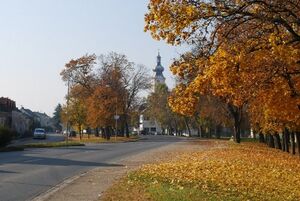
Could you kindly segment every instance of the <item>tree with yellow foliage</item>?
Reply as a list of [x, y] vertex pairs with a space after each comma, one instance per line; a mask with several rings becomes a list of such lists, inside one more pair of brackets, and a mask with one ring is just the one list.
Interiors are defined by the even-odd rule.
[[[191, 97], [199, 97], [199, 94], [208, 94], [218, 97], [226, 103], [235, 120], [235, 137], [238, 142], [238, 125], [245, 107], [251, 111], [251, 118], [253, 125], [257, 125], [264, 132], [278, 133], [288, 129], [292, 132], [299, 132], [299, 88], [300, 75], [299, 46], [300, 39], [299, 24], [299, 1], [271, 1], [267, 0], [257, 1], [244, 0], [236, 1], [227, 0], [223, 1], [195, 1], [151, 0], [148, 7], [149, 11], [145, 16], [145, 30], [150, 32], [155, 39], [162, 39], [171, 44], [178, 44], [185, 43], [196, 45], [196, 49], [176, 61], [171, 68], [174, 74], [184, 79], [184, 87], [180, 83], [176, 90], [182, 91], [174, 100], [170, 99], [170, 104], [176, 105], [172, 108], [189, 115], [193, 112], [195, 105]], [[187, 107], [181, 106], [175, 102], [182, 103], [187, 102]], [[289, 137], [284, 137], [286, 143]]]

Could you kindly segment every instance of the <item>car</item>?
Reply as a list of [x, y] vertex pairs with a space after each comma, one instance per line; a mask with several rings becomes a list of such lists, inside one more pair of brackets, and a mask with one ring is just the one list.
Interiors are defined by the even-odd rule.
[[36, 139], [46, 139], [46, 134], [45, 129], [41, 128], [36, 128], [34, 131], [33, 138]]

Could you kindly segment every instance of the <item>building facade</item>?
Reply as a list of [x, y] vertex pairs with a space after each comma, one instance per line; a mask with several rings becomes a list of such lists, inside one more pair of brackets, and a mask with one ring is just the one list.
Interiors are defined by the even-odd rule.
[[0, 97], [0, 127], [4, 127], [11, 128], [12, 126], [12, 111], [16, 110], [16, 105], [15, 101], [12, 100], [8, 98], [2, 97]]

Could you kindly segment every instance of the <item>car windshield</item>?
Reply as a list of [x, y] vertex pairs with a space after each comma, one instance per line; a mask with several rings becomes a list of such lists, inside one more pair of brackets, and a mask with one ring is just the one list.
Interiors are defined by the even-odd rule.
[[43, 129], [35, 129], [35, 132], [45, 132], [45, 130]]

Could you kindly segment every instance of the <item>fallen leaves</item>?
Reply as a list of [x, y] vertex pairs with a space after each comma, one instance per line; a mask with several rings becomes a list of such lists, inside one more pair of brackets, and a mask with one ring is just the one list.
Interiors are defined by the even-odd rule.
[[193, 188], [205, 193], [209, 196], [216, 196], [223, 200], [227, 198], [241, 200], [300, 200], [300, 162], [299, 158], [289, 155], [278, 150], [270, 149], [264, 146], [250, 143], [239, 145], [233, 145], [226, 148], [209, 150], [191, 153], [185, 153], [178, 157], [178, 160], [154, 165], [145, 165], [137, 172], [130, 176], [131, 181], [136, 181], [155, 184], [160, 183], [166, 183], [175, 187], [176, 189]]

